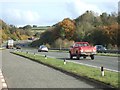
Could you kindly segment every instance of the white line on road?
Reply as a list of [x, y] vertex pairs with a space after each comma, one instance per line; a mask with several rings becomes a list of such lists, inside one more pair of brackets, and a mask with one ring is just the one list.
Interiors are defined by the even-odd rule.
[[[79, 64], [88, 66], [96, 68], [99, 68], [100, 70], [101, 67], [96, 66], [83, 63], [73, 61], [67, 60], [67, 62], [71, 62]], [[120, 72], [120, 71], [115, 70], [106, 68], [103, 69], [115, 72]], [[48, 56], [46, 57], [54, 58], [56, 57]], [[40, 55], [44, 56], [45, 55], [39, 54]]]
[[[70, 62], [71, 62], [79, 64], [88, 66], [96, 68], [102, 68], [97, 66], [96, 66], [83, 63], [73, 61], [67, 60], [65, 61]], [[115, 70], [106, 68], [103, 69], [115, 72], [120, 72], [120, 71]], [[55, 58], [57, 57], [50, 56], [46, 56], [51, 58]], [[35, 54], [38, 55], [44, 56], [46, 55], [40, 54]], [[32, 52], [31, 54], [33, 54]]]
[[0, 86], [1, 86], [0, 89], [5, 88], [3, 89], [7, 89], [7, 84], [6, 83], [3, 75], [1, 69], [0, 70], [0, 81], [1, 79], [0, 84], [3, 84], [1, 85]]
[[[79, 64], [88, 66], [96, 68], [102, 68], [100, 67], [91, 65], [82, 63], [74, 62], [76, 61], [71, 61], [67, 60], [67, 62], [71, 62]], [[120, 71], [115, 70], [106, 68], [103, 69], [116, 72], [120, 72]]]

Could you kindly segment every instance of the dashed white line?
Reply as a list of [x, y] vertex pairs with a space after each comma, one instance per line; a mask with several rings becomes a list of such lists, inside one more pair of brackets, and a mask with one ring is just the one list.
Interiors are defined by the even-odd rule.
[[2, 87], [1, 88], [7, 89], [8, 88], [3, 75], [1, 69], [0, 70], [0, 81], [1, 79], [0, 84], [2, 84]]

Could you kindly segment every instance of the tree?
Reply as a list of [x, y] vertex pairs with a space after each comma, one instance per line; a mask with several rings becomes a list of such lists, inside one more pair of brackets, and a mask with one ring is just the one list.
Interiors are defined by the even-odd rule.
[[10, 28], [10, 32], [11, 34], [15, 33], [17, 29], [14, 25], [10, 25], [11, 27]]
[[37, 27], [37, 25], [33, 25], [33, 27]]
[[66, 18], [61, 22], [59, 23], [60, 29], [60, 35], [62, 38], [66, 38], [70, 40], [71, 39], [72, 39], [76, 29], [75, 22], [72, 20], [68, 18]]
[[23, 27], [24, 30], [28, 30], [32, 28], [31, 25], [27, 25]]

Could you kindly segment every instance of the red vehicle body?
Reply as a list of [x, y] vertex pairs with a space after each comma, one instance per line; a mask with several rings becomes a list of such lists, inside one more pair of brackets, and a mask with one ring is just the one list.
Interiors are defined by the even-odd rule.
[[70, 49], [69, 54], [70, 52], [70, 56], [71, 60], [75, 55], [77, 58], [78, 59], [80, 59], [80, 57], [87, 58], [85, 57], [90, 56], [93, 61], [94, 57], [95, 53], [96, 55], [96, 48], [92, 46], [90, 46], [88, 42], [76, 42]]

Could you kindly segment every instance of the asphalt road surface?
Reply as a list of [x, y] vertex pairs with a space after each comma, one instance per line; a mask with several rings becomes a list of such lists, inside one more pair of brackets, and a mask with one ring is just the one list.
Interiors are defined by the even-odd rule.
[[[2, 72], [2, 50], [0, 50], [0, 69]], [[2, 82], [0, 77], [0, 90], [2, 89]], [[1, 72], [0, 71], [0, 73], [1, 73]]]
[[10, 88], [100, 88], [101, 86], [91, 82], [80, 79], [80, 80], [73, 77], [65, 74], [61, 72], [48, 67], [32, 61], [28, 59], [22, 57], [9, 53], [9, 50], [4, 50], [2, 53], [2, 60], [3, 74], [7, 83], [9, 89]]
[[115, 72], [119, 71], [118, 68], [119, 67], [120, 68], [118, 64], [119, 62], [118, 57], [103, 56], [99, 56], [95, 55], [95, 59], [93, 60], [92, 61], [90, 57], [88, 57], [85, 59], [81, 58], [80, 60], [76, 60], [76, 58], [72, 60], [70, 60], [69, 53], [61, 52], [37, 52], [37, 49], [33, 49], [35, 50], [26, 50], [32, 53], [35, 53], [45, 55], [56, 58], [61, 59], [66, 59], [66, 60], [75, 62], [83, 64], [90, 66], [97, 67], [98, 68], [102, 66], [107, 69], [110, 70], [117, 71]]
[[0, 68], [2, 71], [2, 50], [0, 50]]

